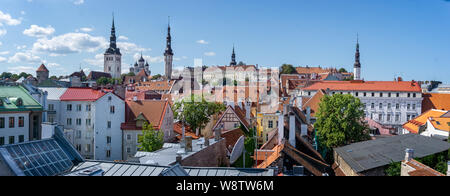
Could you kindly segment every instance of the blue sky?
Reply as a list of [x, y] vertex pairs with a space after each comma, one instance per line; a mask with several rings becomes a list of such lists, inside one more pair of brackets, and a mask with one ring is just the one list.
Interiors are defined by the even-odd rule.
[[110, 33], [112, 13], [115, 12], [117, 33], [121, 38], [118, 42], [124, 56], [122, 62], [124, 72], [142, 51], [149, 61], [153, 75], [164, 72], [162, 55], [164, 51], [168, 17], [171, 16], [173, 47], [175, 54], [175, 67], [192, 66], [195, 58], [202, 58], [205, 65], [224, 65], [229, 63], [233, 44], [236, 45], [237, 60], [266, 67], [276, 67], [286, 63], [302, 66], [342, 67], [352, 71], [355, 50], [356, 34], [360, 34], [362, 70], [362, 77], [367, 80], [392, 80], [397, 76], [401, 76], [406, 80], [439, 80], [450, 83], [450, 2], [443, 0], [317, 0], [311, 1], [299, 0], [106, 0], [0, 0], [0, 72], [6, 71], [17, 72], [24, 71], [33, 72], [44, 61], [53, 75], [69, 74], [82, 68], [88, 70], [102, 70], [103, 56]]

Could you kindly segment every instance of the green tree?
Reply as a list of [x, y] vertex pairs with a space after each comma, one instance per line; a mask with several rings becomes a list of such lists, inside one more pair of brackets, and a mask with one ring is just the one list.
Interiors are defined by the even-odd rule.
[[[196, 130], [203, 129], [209, 122], [211, 116], [225, 110], [226, 109], [225, 105], [219, 103], [209, 102], [196, 96], [192, 96], [189, 100], [182, 100], [174, 104], [173, 110], [174, 114], [174, 118], [180, 121], [183, 121], [190, 126], [192, 130]], [[181, 109], [182, 105], [184, 106], [181, 113]], [[195, 101], [200, 100], [202, 101]]]
[[392, 161], [390, 165], [389, 165], [387, 169], [385, 169], [385, 174], [388, 176], [401, 176], [401, 162], [398, 162], [396, 163]]
[[344, 68], [340, 68], [338, 72], [341, 73], [348, 73], [346, 69]]
[[142, 151], [147, 152], [153, 152], [158, 150], [162, 148], [164, 144], [164, 133], [161, 131], [156, 130], [156, 132], [154, 129], [152, 124], [144, 123], [143, 128], [142, 136], [139, 137], [138, 142], [141, 143], [138, 147], [141, 148]]
[[153, 75], [152, 80], [157, 80], [161, 78], [162, 76], [159, 74], [158, 74], [154, 76]]
[[284, 74], [292, 74], [296, 73], [296, 70], [293, 65], [289, 64], [283, 64], [281, 67], [281, 72], [279, 73]]
[[369, 140], [370, 138], [367, 125], [364, 122], [364, 117], [363, 104], [359, 99], [351, 95], [336, 94], [332, 96], [326, 96], [322, 98], [317, 115], [317, 120], [314, 126], [317, 130], [317, 134], [320, 147], [328, 152], [326, 158], [331, 164], [333, 161], [332, 153], [334, 148], [357, 142]]

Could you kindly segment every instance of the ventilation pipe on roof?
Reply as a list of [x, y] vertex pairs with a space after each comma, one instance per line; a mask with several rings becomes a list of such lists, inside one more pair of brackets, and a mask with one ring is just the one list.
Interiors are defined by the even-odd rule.
[[411, 161], [414, 157], [414, 150], [412, 149], [406, 149], [405, 161], [407, 162]]
[[278, 144], [282, 144], [284, 137], [284, 116], [283, 114], [278, 112], [278, 114], [277, 112], [279, 118], [278, 121]]
[[295, 138], [296, 132], [296, 125], [295, 120], [296, 120], [295, 116], [293, 112], [290, 112], [289, 117], [289, 142], [295, 149], [296, 145], [296, 136]]

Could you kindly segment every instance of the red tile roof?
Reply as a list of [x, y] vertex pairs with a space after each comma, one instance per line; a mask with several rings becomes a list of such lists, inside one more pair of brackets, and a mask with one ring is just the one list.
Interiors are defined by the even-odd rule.
[[[175, 123], [174, 124], [174, 132], [178, 134], [177, 139], [180, 140], [182, 139], [182, 124], [179, 122]], [[191, 126], [185, 125], [185, 136], [189, 136], [193, 138], [195, 140], [201, 138], [198, 136], [193, 132], [192, 131], [190, 127]]]
[[49, 72], [49, 71], [44, 64], [40, 64], [42, 65], [37, 69], [37, 72]]
[[101, 91], [102, 90], [94, 90], [91, 88], [69, 88], [60, 98], [61, 101], [95, 101], [107, 94], [106, 93]]
[[322, 99], [325, 95], [326, 94], [324, 90], [321, 89], [310, 99], [305, 103], [302, 106], [302, 110], [306, 111], [307, 107], [310, 107], [311, 111], [311, 116], [314, 117], [319, 110], [319, 105]]
[[450, 111], [450, 94], [435, 94], [425, 93], [424, 95], [423, 93], [422, 109], [422, 113], [432, 109], [445, 110]]
[[138, 101], [126, 101], [125, 121], [127, 121], [121, 125], [123, 130], [135, 130], [136, 120], [137, 117], [142, 114], [147, 121], [152, 124], [154, 128], [158, 130], [160, 129], [165, 115], [168, 108], [168, 102], [160, 100], [156, 101], [150, 100], [140, 100]]
[[377, 91], [400, 92], [414, 92], [421, 93], [422, 91], [421, 87], [417, 82], [395, 81], [321, 81], [313, 84], [307, 87], [303, 88], [303, 90], [312, 91], [316, 91], [322, 89], [327, 89], [341, 91]]
[[445, 175], [417, 161], [413, 159], [413, 160], [406, 162], [405, 164], [415, 169], [415, 170], [408, 173], [411, 176], [445, 176]]

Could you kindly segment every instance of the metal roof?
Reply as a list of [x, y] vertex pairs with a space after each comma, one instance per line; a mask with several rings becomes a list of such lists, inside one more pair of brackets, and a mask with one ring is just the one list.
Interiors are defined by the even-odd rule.
[[[103, 170], [103, 176], [159, 176], [162, 174], [174, 173], [171, 167], [165, 166], [159, 166], [142, 164], [130, 163], [120, 163], [100, 161], [87, 161], [73, 168], [71, 172], [65, 175], [68, 176], [80, 176], [85, 174], [84, 170], [89, 170], [90, 168], [94, 168]], [[228, 168], [210, 168], [188, 167], [180, 167], [190, 176], [273, 176], [274, 172], [273, 169], [250, 169]]]
[[414, 157], [420, 158], [445, 151], [450, 148], [450, 143], [448, 143], [438, 139], [414, 134], [407, 134], [368, 141], [357, 143], [334, 149], [337, 154], [344, 159], [347, 164], [357, 173], [391, 164], [393, 162], [399, 162], [405, 159], [405, 149], [414, 149]]
[[60, 100], [60, 97], [66, 92], [68, 88], [38, 88], [41, 90], [45, 92], [45, 91], [48, 92], [47, 99], [50, 100], [56, 100], [56, 101]]

